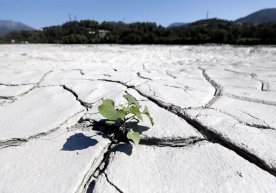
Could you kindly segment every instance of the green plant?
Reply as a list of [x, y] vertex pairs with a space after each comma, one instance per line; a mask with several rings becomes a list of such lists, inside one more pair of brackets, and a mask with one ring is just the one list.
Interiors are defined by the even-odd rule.
[[114, 101], [110, 99], [106, 99], [102, 101], [102, 104], [98, 107], [99, 113], [104, 117], [108, 119], [106, 121], [105, 119], [105, 124], [112, 127], [118, 138], [129, 140], [133, 141], [135, 145], [139, 144], [140, 140], [140, 132], [141, 134], [139, 123], [141, 121], [143, 121], [143, 115], [147, 117], [153, 127], [153, 123], [154, 125], [153, 119], [150, 114], [148, 109], [146, 105], [143, 111], [141, 111], [142, 108], [137, 100], [131, 95], [127, 93], [126, 94], [122, 96], [127, 100], [127, 104], [116, 107]]

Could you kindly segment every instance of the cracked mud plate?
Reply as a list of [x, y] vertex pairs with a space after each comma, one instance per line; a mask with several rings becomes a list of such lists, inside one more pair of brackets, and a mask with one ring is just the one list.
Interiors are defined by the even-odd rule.
[[[0, 192], [10, 193], [17, 192], [86, 193], [97, 192], [110, 193], [122, 192], [126, 193], [145, 192], [175, 193], [182, 192], [276, 193], [276, 118], [275, 98], [276, 90], [276, 48], [270, 47], [195, 46], [135, 46], [113, 45], [19, 45], [0, 45]], [[152, 128], [143, 131], [140, 145], [133, 147], [111, 141], [93, 130], [92, 121], [102, 119], [97, 112], [97, 108], [103, 98], [110, 98], [119, 103], [124, 102], [121, 97], [126, 90], [138, 99], [142, 106], [147, 105], [156, 123]], [[145, 122], [143, 128], [150, 125]]]

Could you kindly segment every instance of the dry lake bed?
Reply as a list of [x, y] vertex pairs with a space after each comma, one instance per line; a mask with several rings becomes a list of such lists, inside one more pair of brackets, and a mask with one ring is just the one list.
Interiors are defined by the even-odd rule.
[[[0, 45], [0, 193], [83, 193], [87, 192], [104, 193], [220, 193], [276, 193], [276, 48], [272, 47], [193, 46], [135, 46], [101, 45]], [[135, 146], [122, 143], [116, 144], [95, 130], [90, 122], [99, 119], [98, 108], [103, 98], [110, 98], [119, 103], [123, 103], [122, 96], [126, 91], [133, 95], [143, 105], [147, 105], [156, 124], [142, 133], [141, 145]]]

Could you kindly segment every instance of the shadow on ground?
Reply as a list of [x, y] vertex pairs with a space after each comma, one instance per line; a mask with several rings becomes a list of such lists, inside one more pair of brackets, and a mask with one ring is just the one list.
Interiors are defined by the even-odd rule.
[[62, 150], [65, 151], [73, 151], [86, 149], [97, 144], [98, 142], [97, 140], [92, 138], [92, 137], [84, 135], [83, 133], [77, 133], [69, 137], [63, 146]]
[[112, 152], [120, 152], [124, 153], [129, 156], [132, 154], [133, 146], [131, 144], [127, 143], [122, 143], [118, 144], [114, 147], [112, 148]]
[[[132, 152], [133, 147], [129, 142], [129, 141], [126, 136], [127, 133], [122, 133], [119, 127], [118, 127], [114, 125], [107, 125], [105, 119], [98, 121], [88, 125], [90, 126], [86, 127], [85, 125], [86, 129], [91, 127], [91, 131], [92, 130], [96, 131], [98, 135], [100, 135], [104, 138], [108, 138], [112, 143], [114, 145], [112, 149], [110, 150], [113, 152], [120, 152], [124, 153], [129, 156], [133, 153]], [[74, 151], [86, 149], [92, 146], [94, 146], [99, 142], [95, 139], [93, 139], [93, 136], [87, 136], [82, 133], [76, 133], [68, 138], [63, 146], [64, 147], [60, 150], [67, 151]], [[129, 128], [136, 129], [141, 134], [149, 129], [149, 127], [143, 126], [138, 124], [134, 122], [128, 122], [125, 126]], [[78, 123], [83, 123], [83, 120]]]

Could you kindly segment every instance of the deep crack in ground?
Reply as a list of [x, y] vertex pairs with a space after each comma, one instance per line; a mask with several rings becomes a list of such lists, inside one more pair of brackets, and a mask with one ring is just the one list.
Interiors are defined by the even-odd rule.
[[[217, 143], [228, 149], [233, 151], [248, 161], [254, 164], [260, 168], [268, 172], [275, 177], [276, 177], [276, 170], [275, 168], [271, 168], [270, 166], [266, 164], [266, 162], [257, 156], [253, 154], [246, 149], [237, 146], [232, 142], [221, 135], [209, 129], [200, 122], [199, 121], [188, 116], [184, 109], [175, 105], [163, 102], [145, 94], [138, 89], [135, 88], [135, 86], [130, 86], [120, 81], [116, 81], [104, 79], [97, 79], [100, 81], [104, 81], [117, 83], [125, 86], [128, 88], [136, 90], [140, 95], [146, 98], [160, 107], [167, 110], [168, 111], [175, 114], [186, 121], [188, 123], [201, 133], [208, 141], [213, 143]], [[215, 96], [219, 95], [220, 94], [215, 94]], [[218, 90], [217, 92], [222, 92]]]
[[30, 140], [38, 139], [42, 137], [46, 136], [56, 131], [60, 128], [68, 123], [72, 119], [73, 119], [78, 116], [78, 115], [83, 113], [83, 109], [82, 111], [76, 113], [67, 119], [62, 123], [58, 126], [47, 131], [40, 133], [35, 134], [30, 136], [26, 138], [15, 138], [4, 140], [0, 140], [0, 149], [2, 149], [10, 147], [19, 146], [23, 144], [32, 141]]

